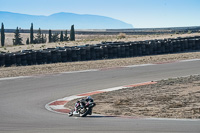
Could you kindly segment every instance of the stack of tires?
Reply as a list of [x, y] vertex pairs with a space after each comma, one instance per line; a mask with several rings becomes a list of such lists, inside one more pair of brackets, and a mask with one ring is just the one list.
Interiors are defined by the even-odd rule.
[[0, 67], [4, 66], [8, 67], [14, 65], [18, 66], [22, 66], [40, 64], [45, 64], [63, 62], [79, 61], [92, 60], [109, 59], [116, 58], [135, 57], [137, 56], [152, 55], [172, 53], [192, 51], [196, 50], [200, 50], [200, 39], [199, 35], [194, 37], [189, 37], [172, 39], [154, 40], [139, 41], [131, 42], [103, 42], [100, 44], [92, 45], [88, 45], [72, 47], [63, 47], [51, 48], [40, 50], [24, 50], [19, 52], [9, 53], [5, 53], [1, 52], [0, 55]]

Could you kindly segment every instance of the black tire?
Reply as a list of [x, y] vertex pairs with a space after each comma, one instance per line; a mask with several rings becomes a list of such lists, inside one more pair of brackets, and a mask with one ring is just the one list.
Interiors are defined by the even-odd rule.
[[73, 116], [74, 109], [71, 109], [71, 110], [68, 114], [69, 117]]
[[73, 116], [73, 113], [71, 111], [68, 115], [69, 117]]
[[80, 112], [79, 111], [80, 117], [86, 117], [90, 111], [92, 109], [90, 108], [86, 108], [85, 112], [82, 113]]

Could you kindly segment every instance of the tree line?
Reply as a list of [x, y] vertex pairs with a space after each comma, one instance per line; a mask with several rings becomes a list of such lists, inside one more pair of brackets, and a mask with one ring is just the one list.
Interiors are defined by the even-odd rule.
[[[67, 30], [63, 32], [62, 30], [60, 33], [56, 33], [52, 34], [52, 30], [50, 29], [49, 28], [48, 39], [49, 43], [56, 42], [71, 41], [75, 41], [75, 34], [74, 25], [72, 25], [71, 28], [69, 38], [68, 36], [68, 32]], [[27, 38], [26, 41], [27, 46], [29, 44], [35, 44], [46, 43], [47, 41], [47, 39], [46, 34], [43, 34], [40, 28], [38, 30], [36, 36], [34, 36], [33, 22], [32, 24], [31, 22], [30, 33], [30, 38]], [[21, 35], [19, 31], [19, 28], [17, 27], [14, 33], [13, 45], [25, 45], [21, 42], [23, 41]], [[2, 22], [1, 29], [1, 46], [4, 47], [5, 45], [5, 32], [4, 25]]]

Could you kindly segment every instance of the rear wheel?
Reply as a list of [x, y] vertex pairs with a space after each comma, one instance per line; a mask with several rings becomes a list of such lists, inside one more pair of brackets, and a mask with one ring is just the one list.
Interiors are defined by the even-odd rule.
[[85, 109], [81, 109], [79, 113], [80, 115], [80, 117], [86, 117], [90, 111], [90, 108], [83, 108]]

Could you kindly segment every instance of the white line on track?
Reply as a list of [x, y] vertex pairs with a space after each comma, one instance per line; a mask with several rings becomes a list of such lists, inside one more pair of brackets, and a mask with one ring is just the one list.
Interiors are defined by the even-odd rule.
[[119, 87], [115, 87], [101, 90], [96, 90], [99, 91], [108, 92], [118, 90], [125, 88], [126, 88], [128, 87], [121, 86]]
[[49, 107], [55, 110], [56, 109], [67, 109], [62, 105], [52, 105]]
[[4, 78], [0, 78], [0, 81], [7, 80], [9, 80], [18, 79], [29, 78], [33, 76], [21, 76], [17, 77], [12, 77]]
[[160, 120], [167, 121], [165, 120], [170, 121], [200, 121], [200, 119], [180, 119], [176, 118], [178, 119], [174, 118], [144, 118], [147, 120]]
[[157, 65], [155, 64], [139, 64], [141, 65], [135, 65], [125, 66], [123, 67], [128, 68], [139, 67], [148, 66]]
[[[58, 74], [67, 74], [80, 73], [93, 72], [97, 71], [101, 71], [103, 69], [89, 69], [91, 70], [86, 70], [76, 71], [62, 72]], [[38, 77], [36, 76], [21, 76], [17, 77], [12, 77], [4, 78], [0, 78], [0, 81], [8, 80], [21, 79], [25, 78]], [[138, 67], [149, 66], [158, 65], [156, 64], [141, 64], [139, 65], [132, 65], [120, 67], [121, 68], [131, 68]], [[191, 59], [187, 60], [181, 60], [176, 62], [185, 62], [196, 61], [200, 61], [200, 59]], [[43, 76], [45, 76], [44, 74]]]
[[61, 72], [61, 74], [65, 74], [78, 73], [82, 73], [89, 72], [100, 71], [97, 69], [89, 69], [91, 70], [87, 70], [77, 71], [73, 71], [65, 72]]
[[178, 62], [185, 62], [196, 61], [200, 61], [200, 59], [190, 59], [188, 60], [181, 60]]
[[48, 105], [51, 103], [47, 104], [46, 103], [45, 108], [51, 112], [59, 114], [66, 115], [66, 113], [58, 112], [59, 111], [55, 111]]

